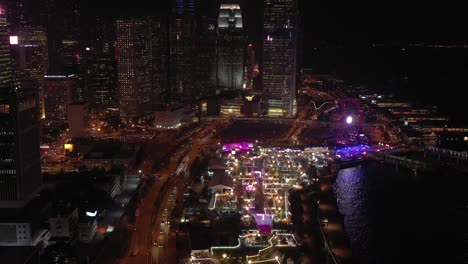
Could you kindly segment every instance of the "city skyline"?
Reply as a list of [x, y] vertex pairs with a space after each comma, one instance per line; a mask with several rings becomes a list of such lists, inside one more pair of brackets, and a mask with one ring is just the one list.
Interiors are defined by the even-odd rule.
[[448, 3], [433, 4], [398, 1], [383, 3], [367, 1], [350, 2], [293, 0], [178, 0], [121, 2], [81, 0], [0, 0], [0, 263], [5, 264], [265, 264], [296, 264], [465, 263], [467, 259], [468, 117], [463, 110], [464, 100], [461, 90], [468, 86], [468, 46], [462, 9]]

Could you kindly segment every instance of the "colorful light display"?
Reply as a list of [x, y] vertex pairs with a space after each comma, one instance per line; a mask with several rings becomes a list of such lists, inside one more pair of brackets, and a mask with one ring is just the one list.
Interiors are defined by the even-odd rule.
[[244, 151], [251, 150], [253, 147], [253, 143], [251, 142], [236, 142], [238, 143], [234, 143], [224, 144], [222, 148], [224, 152], [229, 152], [234, 150], [237, 151]]

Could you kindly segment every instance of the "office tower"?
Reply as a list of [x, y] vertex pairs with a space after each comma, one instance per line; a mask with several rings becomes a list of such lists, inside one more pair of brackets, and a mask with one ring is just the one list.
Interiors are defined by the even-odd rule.
[[90, 104], [93, 109], [97, 109], [118, 108], [117, 96], [116, 69], [115, 61], [111, 54], [107, 53], [98, 53], [94, 58], [91, 63], [90, 70], [90, 77], [89, 94]]
[[116, 49], [117, 56], [118, 90], [120, 118], [123, 123], [133, 122], [136, 118], [141, 117], [148, 113], [151, 109], [151, 62], [152, 58], [151, 53], [151, 19], [135, 19], [125, 19], [117, 20], [116, 25], [117, 42]]
[[39, 143], [39, 134], [38, 123], [39, 117], [37, 91], [34, 89], [23, 89], [2, 87], [0, 90], [0, 208], [21, 208], [38, 192], [42, 183], [40, 162]]
[[7, 11], [0, 6], [0, 88], [7, 88], [16, 87], [17, 85], [16, 79], [14, 74], [14, 70], [11, 57], [10, 45], [18, 45], [18, 36], [12, 36], [10, 37], [8, 29], [7, 16], [6, 18]]
[[218, 28], [217, 55], [218, 63], [217, 76], [218, 88], [222, 91], [226, 91], [241, 90], [244, 85], [244, 61], [245, 39], [243, 35], [243, 27], [241, 10], [239, 4], [221, 4], [218, 20]]
[[263, 67], [263, 94], [268, 103], [268, 114], [271, 116], [278, 116], [293, 117], [296, 113], [296, 76], [297, 60], [296, 56], [297, 52], [297, 0], [265, 0], [264, 4]]
[[152, 70], [151, 74], [152, 92], [152, 110], [159, 110], [164, 109], [167, 104], [170, 100], [169, 70], [169, 61], [170, 57], [169, 48], [169, 17], [157, 17], [152, 20], [151, 32], [152, 46]]
[[48, 71], [48, 57], [47, 36], [47, 32], [45, 28], [37, 26], [27, 26], [16, 30], [18, 38], [18, 45], [11, 46], [13, 53], [13, 58], [15, 62], [16, 69], [21, 77], [21, 81], [24, 85], [24, 81], [32, 80], [34, 87], [37, 87], [39, 96], [39, 102], [40, 116], [44, 117], [44, 106], [43, 77]]
[[75, 75], [59, 74], [49, 74], [44, 76], [44, 96], [45, 112], [46, 126], [51, 127], [63, 128], [66, 126], [67, 118], [68, 106], [73, 102], [72, 97], [73, 99], [74, 89], [76, 92], [76, 82]]
[[95, 49], [87, 64], [88, 71], [87, 77], [89, 78], [88, 87], [88, 92], [90, 107], [93, 110], [101, 110], [111, 108], [117, 108], [118, 106], [116, 72], [116, 63], [114, 50], [115, 30], [114, 22], [108, 19], [98, 18], [96, 21], [95, 40], [96, 38]]
[[79, 102], [83, 103], [88, 101], [88, 93], [90, 82], [90, 66], [95, 54], [95, 50], [92, 44], [86, 41], [80, 40], [77, 38], [67, 38], [62, 41], [60, 52], [60, 66], [57, 71], [70, 73], [74, 73], [77, 83], [77, 93], [73, 100], [75, 102]]
[[197, 98], [205, 96], [216, 95], [217, 71], [217, 55], [216, 51], [217, 35], [216, 27], [217, 21], [215, 17], [213, 18], [205, 16], [201, 18], [196, 49], [197, 49], [195, 63], [195, 78], [194, 97]]
[[195, 14], [195, 0], [176, 0], [176, 15], [180, 15], [179, 16], [183, 15], [187, 15], [194, 16]]
[[196, 48], [195, 25], [195, 18], [192, 16], [185, 15], [183, 16], [176, 16], [171, 19], [170, 34], [170, 70], [169, 68], [171, 99], [172, 103], [186, 103], [193, 100], [194, 88], [194, 73]]

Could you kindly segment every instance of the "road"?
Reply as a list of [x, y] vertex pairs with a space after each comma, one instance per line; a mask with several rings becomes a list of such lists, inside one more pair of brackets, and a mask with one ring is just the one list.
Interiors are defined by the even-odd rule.
[[216, 142], [210, 139], [212, 136], [202, 137], [194, 136], [191, 144], [187, 144], [176, 152], [171, 160], [163, 170], [157, 172], [160, 176], [158, 181], [152, 186], [145, 197], [141, 201], [139, 208], [139, 214], [136, 219], [135, 229], [132, 238], [129, 256], [122, 260], [121, 263], [132, 264], [155, 263], [176, 263], [177, 256], [176, 247], [176, 235], [167, 223], [170, 220], [174, 206], [177, 202], [177, 209], [182, 207], [184, 185], [188, 175], [188, 170], [195, 159], [200, 153], [205, 151], [207, 145], [215, 144]]
[[130, 249], [129, 256], [125, 259], [124, 259], [123, 263], [148, 263], [148, 259], [150, 258], [150, 254], [149, 249], [152, 242], [151, 237], [147, 235], [151, 233], [151, 224], [152, 216], [155, 210], [154, 202], [157, 200], [161, 190], [168, 178], [166, 177], [160, 177], [160, 179], [152, 186], [150, 190], [144, 198], [142, 198], [138, 216], [136, 218], [135, 223]]

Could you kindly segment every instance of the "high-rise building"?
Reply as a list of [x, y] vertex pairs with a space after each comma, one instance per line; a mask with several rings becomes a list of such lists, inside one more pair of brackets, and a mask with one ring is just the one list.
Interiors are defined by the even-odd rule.
[[[87, 70], [85, 74], [88, 78], [88, 97], [91, 110], [99, 110], [118, 107], [116, 72], [116, 62], [114, 50], [115, 30], [114, 22], [107, 19], [99, 18], [96, 21], [96, 27], [94, 39], [96, 39], [95, 45], [96, 49], [91, 55], [87, 63]], [[88, 47], [88, 49], [93, 49], [93, 47]]]
[[6, 10], [0, 7], [0, 88], [7, 88], [16, 87], [18, 84], [14, 73], [14, 69], [11, 57], [10, 45], [18, 45], [18, 37], [9, 35], [7, 19], [6, 14]]
[[127, 123], [148, 113], [152, 109], [151, 100], [151, 69], [152, 56], [151, 53], [151, 19], [133, 19], [123, 19], [117, 20], [116, 25], [117, 42], [116, 46], [117, 60], [117, 72], [120, 118], [122, 122]]
[[264, 0], [264, 5], [263, 46], [263, 94], [268, 103], [268, 115], [273, 116], [278, 116], [293, 117], [297, 112], [296, 93], [297, 49], [297, 0]]
[[176, 15], [189, 15], [194, 16], [196, 7], [195, 6], [195, 0], [176, 0]]
[[170, 99], [169, 70], [169, 61], [170, 57], [169, 48], [169, 21], [168, 17], [157, 17], [152, 20], [151, 32], [152, 32], [151, 38], [152, 40], [152, 69], [151, 73], [152, 93], [152, 105], [153, 110], [160, 110], [165, 108]]
[[217, 55], [216, 51], [217, 39], [217, 34], [216, 27], [217, 21], [215, 17], [213, 18], [207, 16], [201, 17], [198, 35], [198, 40], [196, 46], [197, 51], [196, 53], [195, 79], [194, 96], [195, 98], [200, 97], [214, 95], [216, 94], [217, 72]]
[[185, 103], [193, 100], [194, 92], [194, 73], [196, 49], [195, 20], [194, 16], [183, 15], [185, 16], [176, 16], [171, 19], [170, 34], [170, 69], [169, 67], [170, 84], [171, 102], [176, 103]]
[[67, 120], [67, 114], [69, 105], [73, 102], [73, 98], [74, 90], [76, 90], [76, 80], [74, 75], [58, 74], [49, 74], [44, 76], [44, 96], [45, 112], [46, 126], [57, 127], [62, 127], [66, 126]]
[[117, 91], [115, 61], [111, 54], [101, 53], [95, 56], [91, 63], [90, 70], [90, 79], [89, 94], [90, 104], [93, 109], [98, 109], [117, 108], [118, 104], [117, 97]]
[[221, 4], [218, 20], [218, 32], [217, 51], [218, 67], [217, 71], [218, 87], [221, 91], [226, 91], [239, 90], [243, 89], [244, 83], [244, 64], [245, 42], [245, 38], [243, 34], [243, 26], [241, 10], [239, 4]]
[[34, 87], [37, 87], [39, 96], [40, 112], [42, 118], [44, 115], [44, 106], [43, 77], [48, 71], [48, 58], [47, 35], [46, 29], [38, 26], [26, 26], [15, 31], [18, 37], [18, 45], [11, 45], [14, 57], [16, 68], [20, 75], [22, 82], [32, 80]]
[[0, 90], [0, 208], [22, 208], [39, 190], [42, 183], [40, 162], [39, 141], [39, 116], [37, 91], [34, 89], [22, 89], [1, 87]]

